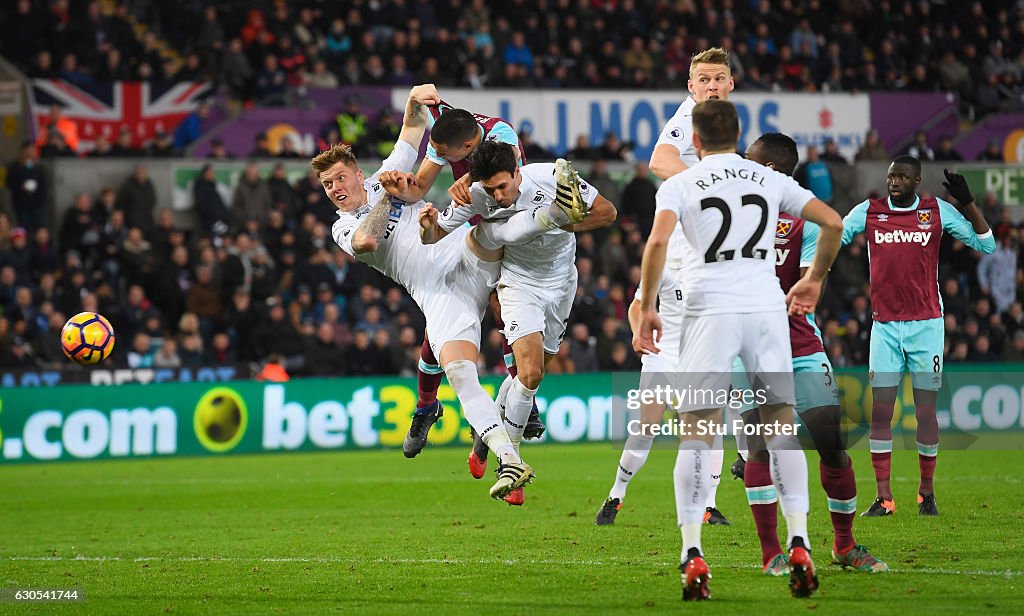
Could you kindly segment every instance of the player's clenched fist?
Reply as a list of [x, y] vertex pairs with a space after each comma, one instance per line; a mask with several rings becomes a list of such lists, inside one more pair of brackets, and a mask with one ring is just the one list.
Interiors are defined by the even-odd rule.
[[455, 206], [458, 207], [472, 204], [472, 198], [470, 188], [472, 181], [471, 176], [467, 174], [458, 179], [449, 189], [448, 192], [452, 199]]
[[412, 88], [410, 92], [410, 97], [417, 103], [424, 105], [435, 105], [440, 104], [441, 100], [434, 84], [422, 84]]
[[417, 185], [413, 174], [399, 171], [381, 171], [378, 176], [381, 186], [390, 194], [394, 196], [399, 196], [409, 189], [409, 187]]
[[418, 216], [420, 226], [424, 229], [432, 229], [437, 223], [439, 212], [431, 203], [426, 203], [421, 209]]

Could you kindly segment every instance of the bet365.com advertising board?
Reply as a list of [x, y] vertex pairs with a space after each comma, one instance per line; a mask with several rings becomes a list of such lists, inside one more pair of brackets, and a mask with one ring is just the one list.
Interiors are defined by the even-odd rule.
[[[0, 394], [0, 460], [7, 463], [271, 452], [362, 449], [401, 446], [416, 402], [416, 379], [372, 378], [302, 379], [279, 384], [245, 381], [221, 383], [132, 384], [102, 387], [85, 385], [5, 389]], [[1024, 444], [1024, 372], [1015, 368], [992, 372], [973, 370], [947, 372], [938, 405], [939, 424], [947, 443], [958, 448], [1021, 448]], [[541, 441], [560, 443], [622, 441], [636, 412], [626, 410], [629, 390], [637, 385], [637, 374], [626, 373], [580, 375], [551, 375], [543, 382], [537, 402], [548, 430]], [[867, 374], [860, 370], [836, 374], [850, 447], [866, 440], [871, 403]], [[471, 432], [452, 389], [444, 384], [438, 394], [447, 411], [430, 433], [431, 446], [469, 445]], [[897, 432], [912, 438], [916, 424], [909, 381], [905, 381], [893, 420]], [[484, 387], [493, 395], [501, 381], [490, 377]]]

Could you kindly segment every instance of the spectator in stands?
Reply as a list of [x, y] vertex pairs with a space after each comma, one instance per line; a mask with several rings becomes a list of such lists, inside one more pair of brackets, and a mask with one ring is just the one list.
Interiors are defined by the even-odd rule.
[[978, 263], [977, 276], [982, 292], [992, 298], [995, 305], [995, 312], [1002, 315], [1016, 299], [1016, 284], [1018, 255], [1017, 250], [1017, 230], [1005, 225], [1000, 225], [995, 231], [998, 244], [996, 250], [991, 254], [982, 255]]
[[59, 271], [59, 260], [52, 244], [50, 231], [48, 227], [42, 226], [35, 229], [32, 241], [29, 245], [29, 257], [30, 273], [33, 280], [40, 280], [44, 275]]
[[217, 137], [210, 141], [210, 150], [206, 158], [220, 160], [229, 160], [235, 157], [228, 151], [223, 141]]
[[57, 73], [56, 77], [70, 83], [75, 86], [80, 88], [87, 87], [93, 83], [93, 76], [87, 71], [82, 69], [79, 65], [77, 56], [73, 53], [65, 53], [61, 61], [61, 65], [60, 69]]
[[980, 208], [983, 215], [990, 228], [995, 229], [1003, 222], [1003, 217], [1005, 209], [1003, 205], [999, 203], [998, 199], [995, 193], [991, 191], [987, 191], [984, 196]]
[[345, 374], [346, 370], [344, 361], [345, 357], [343, 351], [335, 344], [335, 336], [334, 325], [327, 323], [322, 323], [317, 327], [315, 336], [306, 337], [304, 341], [305, 349], [307, 374], [314, 376], [337, 376]]
[[54, 131], [60, 134], [64, 143], [73, 152], [77, 152], [79, 145], [79, 136], [77, 123], [64, 115], [62, 106], [58, 104], [51, 105], [49, 114], [40, 127], [40, 131], [36, 146], [41, 147], [47, 143], [49, 139], [49, 134]]
[[817, 197], [823, 201], [830, 203], [833, 197], [833, 183], [832, 176], [827, 164], [820, 159], [817, 147], [813, 145], [808, 145], [805, 159], [796, 170], [793, 176], [800, 184], [812, 192]]
[[608, 173], [607, 162], [603, 159], [598, 159], [594, 163], [590, 170], [586, 175], [587, 180], [597, 189], [599, 193], [614, 204], [621, 206], [619, 183], [614, 180]]
[[912, 142], [908, 147], [906, 151], [907, 154], [914, 157], [923, 162], [931, 161], [935, 160], [935, 153], [928, 144], [928, 137], [926, 132], [922, 130], [916, 131]]
[[271, 53], [264, 57], [262, 70], [257, 74], [255, 84], [255, 97], [259, 104], [267, 106], [282, 106], [286, 105], [287, 75], [279, 65], [278, 57]]
[[259, 167], [254, 163], [247, 164], [234, 192], [231, 209], [235, 226], [240, 228], [249, 220], [258, 220], [261, 225], [265, 224], [273, 205], [273, 199], [268, 184], [260, 175]]
[[599, 158], [603, 158], [608, 160], [627, 161], [631, 161], [635, 158], [632, 153], [632, 144], [622, 142], [614, 131], [608, 131], [605, 135], [603, 141], [597, 149], [596, 154]]
[[844, 164], [849, 164], [849, 162], [841, 153], [837, 144], [833, 138], [827, 138], [824, 143], [824, 152], [821, 159], [829, 163]]
[[339, 86], [339, 81], [336, 75], [328, 69], [326, 61], [322, 59], [317, 59], [312, 62], [312, 69], [306, 73], [303, 79], [304, 83], [312, 87], [325, 88], [335, 88]]
[[231, 215], [225, 203], [218, 190], [213, 167], [208, 164], [203, 166], [198, 177], [194, 180], [192, 192], [193, 196], [193, 206], [198, 214], [203, 228], [219, 235], [226, 233], [230, 227]]
[[537, 162], [550, 161], [557, 158], [554, 153], [540, 144], [533, 140], [531, 131], [524, 129], [519, 131], [519, 137], [522, 144], [527, 162]]
[[43, 225], [47, 194], [47, 185], [45, 175], [35, 156], [35, 149], [31, 141], [27, 140], [22, 142], [18, 159], [10, 164], [7, 169], [6, 183], [11, 195], [11, 202], [19, 225], [30, 230]]
[[175, 147], [171, 136], [165, 130], [157, 130], [151, 143], [147, 146], [146, 151], [147, 156], [157, 158], [169, 158], [181, 156], [181, 153]]
[[977, 160], [985, 162], [1004, 162], [1004, 153], [998, 140], [990, 140], [987, 144], [985, 149], [978, 155]]
[[342, 142], [352, 147], [358, 146], [369, 132], [369, 121], [366, 115], [362, 113], [359, 104], [360, 100], [358, 96], [353, 95], [346, 98], [344, 109], [336, 117], [339, 133]]
[[261, 321], [256, 327], [253, 333], [257, 357], [265, 357], [272, 354], [278, 354], [285, 358], [287, 370], [301, 370], [305, 364], [302, 339], [287, 316], [283, 301], [280, 297], [272, 297], [267, 300], [268, 312], [267, 318]]
[[957, 150], [953, 147], [952, 138], [947, 135], [942, 135], [940, 139], [938, 146], [935, 151], [934, 156], [934, 161], [963, 161], [963, 158]]
[[219, 75], [222, 81], [227, 85], [229, 94], [235, 101], [249, 101], [253, 95], [255, 72], [249, 58], [243, 49], [243, 41], [238, 38], [233, 38], [228, 43], [227, 50], [221, 59]]
[[645, 162], [637, 162], [634, 167], [634, 176], [622, 191], [620, 214], [626, 218], [631, 218], [638, 226], [643, 237], [648, 236], [652, 227], [655, 212], [657, 187], [651, 179], [649, 168]]
[[573, 161], [584, 161], [595, 160], [600, 157], [596, 149], [591, 146], [589, 138], [586, 134], [581, 134], [577, 136], [574, 147], [566, 152], [565, 157]]
[[134, 158], [142, 155], [142, 151], [134, 145], [134, 138], [131, 129], [127, 126], [121, 126], [118, 136], [110, 151], [110, 157]]
[[207, 101], [203, 100], [198, 103], [196, 108], [175, 128], [174, 137], [174, 148], [180, 151], [184, 151], [192, 144], [201, 137], [204, 129], [204, 122], [209, 118], [209, 105]]
[[511, 41], [503, 48], [502, 57], [506, 66], [510, 65], [520, 67], [528, 74], [533, 70], [534, 59], [533, 54], [529, 47], [527, 46], [523, 32], [517, 30], [512, 33]]
[[129, 227], [137, 227], [146, 232], [150, 232], [154, 225], [154, 215], [156, 208], [156, 193], [154, 184], [148, 174], [148, 167], [144, 164], [138, 164], [135, 168], [133, 174], [122, 184], [117, 193], [115, 205], [116, 209], [123, 211], [125, 216], [125, 224]]

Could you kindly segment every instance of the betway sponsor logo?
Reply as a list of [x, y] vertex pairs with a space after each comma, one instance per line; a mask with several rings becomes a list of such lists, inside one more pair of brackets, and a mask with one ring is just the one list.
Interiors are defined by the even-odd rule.
[[919, 244], [923, 246], [927, 245], [932, 235], [932, 232], [910, 231], [897, 230], [889, 232], [883, 232], [876, 229], [874, 232], [874, 240], [876, 244], [893, 244], [912, 243]]

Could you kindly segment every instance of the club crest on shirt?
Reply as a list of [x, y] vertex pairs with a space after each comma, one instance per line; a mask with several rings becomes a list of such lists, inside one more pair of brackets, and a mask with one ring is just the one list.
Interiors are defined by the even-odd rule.
[[544, 193], [538, 190], [532, 199], [533, 204], [534, 203], [541, 203], [544, 199]]
[[929, 208], [925, 210], [917, 210], [917, 216], [919, 223], [919, 227], [923, 228], [927, 228], [931, 226], [932, 218], [932, 212]]
[[776, 237], [782, 238], [788, 236], [792, 229], [793, 225], [792, 221], [779, 219], [777, 223]]

